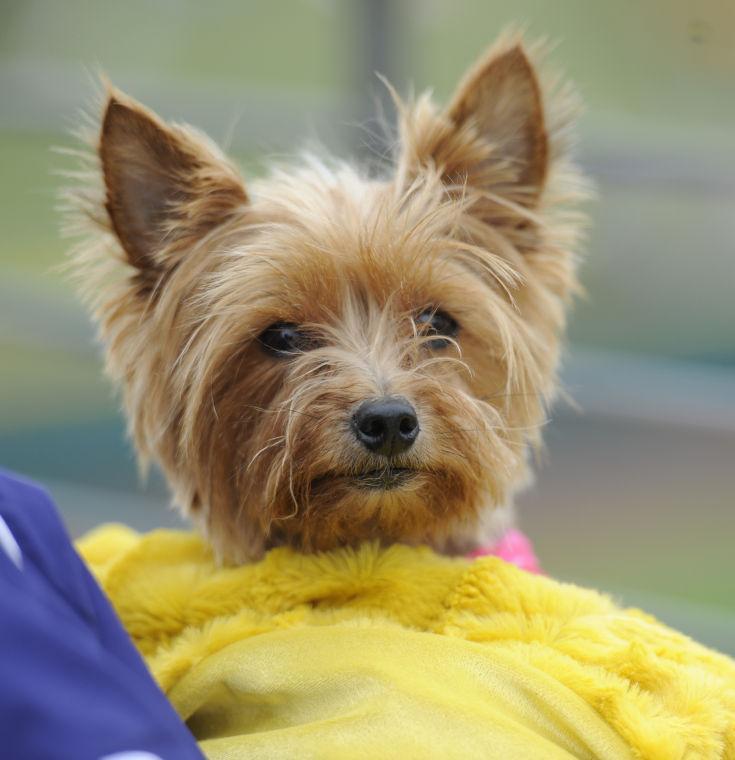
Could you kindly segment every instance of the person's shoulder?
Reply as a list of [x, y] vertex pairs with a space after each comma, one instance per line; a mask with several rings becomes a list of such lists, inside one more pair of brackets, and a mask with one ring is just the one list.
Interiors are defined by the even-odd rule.
[[39, 570], [57, 585], [65, 585], [64, 577], [69, 571], [62, 572], [68, 564], [69, 554], [73, 552], [65, 526], [49, 493], [40, 485], [14, 473], [0, 470], [0, 518], [18, 545], [24, 558], [31, 561]]
[[56, 532], [63, 529], [61, 522], [53, 502], [47, 491], [40, 485], [17, 474], [0, 469], [0, 515], [7, 521], [12, 521], [15, 531], [19, 531], [25, 534], [51, 531]]

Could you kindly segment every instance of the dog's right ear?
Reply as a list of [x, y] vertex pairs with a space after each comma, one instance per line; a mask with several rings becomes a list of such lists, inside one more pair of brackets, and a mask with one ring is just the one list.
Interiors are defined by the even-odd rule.
[[154, 274], [165, 270], [167, 257], [175, 250], [183, 250], [211, 229], [225, 221], [248, 201], [244, 186], [237, 171], [210, 141], [190, 128], [166, 124], [150, 111], [121, 92], [111, 89], [105, 106], [98, 149], [105, 185], [106, 207], [112, 227], [130, 263], [144, 273]]

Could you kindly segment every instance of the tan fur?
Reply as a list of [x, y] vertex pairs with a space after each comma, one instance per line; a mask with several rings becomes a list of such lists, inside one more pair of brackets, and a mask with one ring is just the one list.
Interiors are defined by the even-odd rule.
[[[565, 91], [543, 103], [538, 77], [518, 39], [505, 38], [478, 62], [446, 111], [439, 111], [426, 95], [409, 104], [398, 100], [400, 139], [393, 174], [373, 180], [349, 165], [308, 157], [297, 167], [275, 170], [245, 190], [238, 173], [209, 141], [187, 126], [168, 126], [125, 95], [109, 90], [98, 150], [99, 164], [70, 196], [87, 233], [76, 255], [78, 272], [100, 328], [109, 374], [121, 387], [131, 432], [142, 462], [156, 460], [167, 475], [177, 507], [200, 526], [222, 557], [235, 562], [255, 558], [270, 546], [286, 543], [311, 551], [368, 540], [428, 544], [447, 552], [466, 551], [487, 537], [493, 511], [510, 503], [513, 491], [527, 478], [526, 449], [538, 443], [546, 403], [553, 397], [566, 302], [576, 287], [574, 255], [582, 219], [571, 209], [585, 189], [567, 159], [567, 133], [574, 102]], [[349, 422], [359, 402], [386, 395], [405, 397], [415, 406], [422, 430], [415, 444], [397, 462], [416, 471], [404, 487], [384, 491], [356, 488], [354, 478], [385, 463], [356, 442]], [[293, 322], [311, 331], [316, 347], [284, 361], [265, 354], [256, 338], [273, 322]], [[433, 351], [413, 320], [426, 307], [439, 307], [457, 320], [461, 329], [450, 347]]]

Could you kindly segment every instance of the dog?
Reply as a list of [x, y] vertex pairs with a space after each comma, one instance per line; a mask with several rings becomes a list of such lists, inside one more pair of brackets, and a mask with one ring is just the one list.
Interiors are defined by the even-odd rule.
[[438, 108], [427, 93], [405, 102], [391, 89], [399, 118], [395, 154], [388, 168], [374, 174], [329, 158], [306, 155], [290, 167], [273, 167], [264, 179], [247, 182], [211, 140], [191, 127], [168, 123], [109, 84], [91, 163], [68, 195], [71, 226], [83, 235], [72, 259], [104, 344], [107, 372], [121, 389], [130, 432], [142, 465], [155, 460], [165, 472], [176, 507], [199, 527], [223, 562], [253, 562], [270, 548], [284, 544], [309, 553], [370, 540], [428, 545], [443, 554], [466, 554], [501, 536], [511, 526], [513, 494], [529, 480], [529, 453], [538, 447], [546, 410], [558, 390], [557, 369], [567, 307], [578, 286], [576, 267], [585, 219], [578, 209], [587, 187], [571, 158], [571, 134], [578, 103], [572, 89], [537, 73], [541, 50], [505, 35], [468, 71], [446, 108]]

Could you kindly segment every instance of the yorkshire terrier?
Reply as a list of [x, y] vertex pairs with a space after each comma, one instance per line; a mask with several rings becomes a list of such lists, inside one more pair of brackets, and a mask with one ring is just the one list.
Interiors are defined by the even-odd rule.
[[293, 168], [273, 168], [266, 179], [245, 183], [235, 167], [206, 136], [187, 126], [168, 124], [120, 91], [109, 86], [91, 169], [70, 196], [86, 234], [76, 253], [77, 270], [100, 327], [108, 374], [121, 386], [131, 434], [142, 463], [157, 461], [168, 479], [177, 508], [195, 522], [223, 561], [248, 562], [278, 544], [313, 552], [370, 540], [428, 545], [447, 554], [469, 553], [510, 529], [512, 494], [528, 480], [528, 451], [537, 446], [546, 408], [557, 390], [557, 366], [567, 304], [576, 288], [576, 254], [583, 219], [573, 208], [584, 195], [584, 183], [571, 162], [569, 134], [577, 102], [569, 88], [541, 80], [532, 61], [540, 55], [517, 38], [504, 37], [466, 75], [446, 109], [438, 109], [427, 94], [405, 103], [394, 92], [399, 128], [391, 169], [373, 176], [351, 165], [309, 155]]

